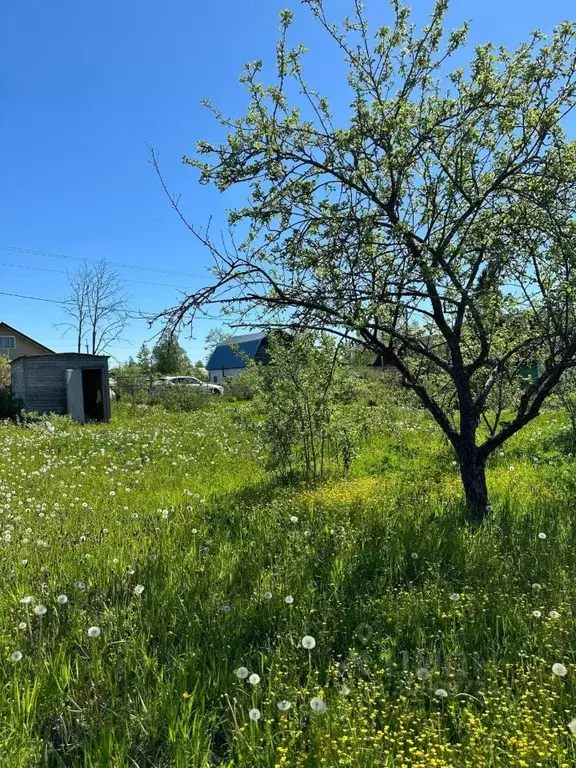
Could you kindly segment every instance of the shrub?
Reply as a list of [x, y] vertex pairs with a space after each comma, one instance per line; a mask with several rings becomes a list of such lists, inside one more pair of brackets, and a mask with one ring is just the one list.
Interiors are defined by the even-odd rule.
[[191, 412], [213, 405], [217, 397], [208, 392], [184, 386], [172, 385], [155, 387], [149, 395], [149, 403], [153, 405], [160, 404], [168, 411], [173, 412]]
[[16, 410], [14, 401], [12, 396], [11, 385], [11, 371], [8, 359], [4, 356], [0, 356], [0, 418], [8, 418], [13, 416]]
[[268, 468], [286, 475], [295, 473], [302, 476], [310, 485], [321, 478], [331, 469], [349, 470], [359, 438], [368, 432], [368, 410], [365, 406], [366, 384], [352, 369], [341, 362], [339, 345], [330, 337], [305, 333], [290, 341], [272, 338], [270, 344], [271, 362], [265, 366], [253, 365], [248, 368], [245, 378], [246, 383], [255, 393], [252, 408], [253, 422], [266, 457]]

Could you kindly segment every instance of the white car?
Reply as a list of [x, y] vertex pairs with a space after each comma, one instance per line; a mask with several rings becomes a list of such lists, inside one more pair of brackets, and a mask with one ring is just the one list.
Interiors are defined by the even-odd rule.
[[160, 388], [164, 386], [184, 386], [207, 393], [217, 395], [221, 395], [223, 392], [223, 387], [202, 381], [192, 376], [164, 376], [153, 383], [153, 388]]

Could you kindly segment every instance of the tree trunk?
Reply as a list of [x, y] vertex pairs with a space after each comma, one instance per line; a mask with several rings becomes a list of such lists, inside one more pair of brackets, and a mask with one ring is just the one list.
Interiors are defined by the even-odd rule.
[[459, 458], [461, 477], [466, 497], [467, 515], [468, 522], [473, 525], [481, 525], [488, 513], [488, 494], [485, 467], [485, 459], [479, 455], [477, 449], [461, 451]]

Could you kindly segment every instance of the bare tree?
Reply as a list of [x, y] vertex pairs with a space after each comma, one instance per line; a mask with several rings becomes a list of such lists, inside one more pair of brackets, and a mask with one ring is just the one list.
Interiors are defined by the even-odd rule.
[[68, 277], [70, 292], [66, 300], [64, 310], [68, 321], [56, 325], [64, 330], [64, 334], [70, 331], [74, 332], [76, 339], [77, 352], [82, 352], [82, 345], [86, 330], [88, 319], [87, 311], [88, 287], [90, 283], [90, 269], [86, 261], [73, 273], [68, 272]]
[[91, 266], [85, 263], [74, 273], [69, 275], [70, 293], [65, 305], [65, 311], [69, 321], [62, 324], [67, 330], [74, 330], [77, 342], [77, 351], [81, 353], [83, 344], [93, 354], [100, 354], [106, 351], [107, 347], [121, 336], [128, 322], [128, 296], [125, 291], [124, 281], [105, 259]]

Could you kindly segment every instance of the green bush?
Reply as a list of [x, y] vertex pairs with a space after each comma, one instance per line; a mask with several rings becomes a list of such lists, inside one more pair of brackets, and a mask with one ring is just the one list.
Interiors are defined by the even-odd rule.
[[0, 356], [0, 418], [8, 418], [13, 416], [16, 409], [11, 390], [11, 371], [8, 359], [4, 356]]
[[167, 411], [174, 412], [191, 412], [213, 405], [217, 397], [209, 392], [184, 386], [174, 385], [156, 386], [149, 395], [149, 404], [154, 405], [162, 405]]
[[367, 397], [366, 382], [348, 365], [341, 360], [340, 348], [333, 338], [306, 333], [289, 341], [272, 338], [270, 342], [270, 364], [263, 366], [253, 365], [248, 368], [245, 378], [247, 384], [255, 393], [251, 409], [254, 429], [267, 460], [267, 467], [281, 474], [302, 476], [308, 484], [313, 484], [331, 471], [340, 470], [349, 471], [359, 440], [369, 432], [369, 410], [366, 406]]

